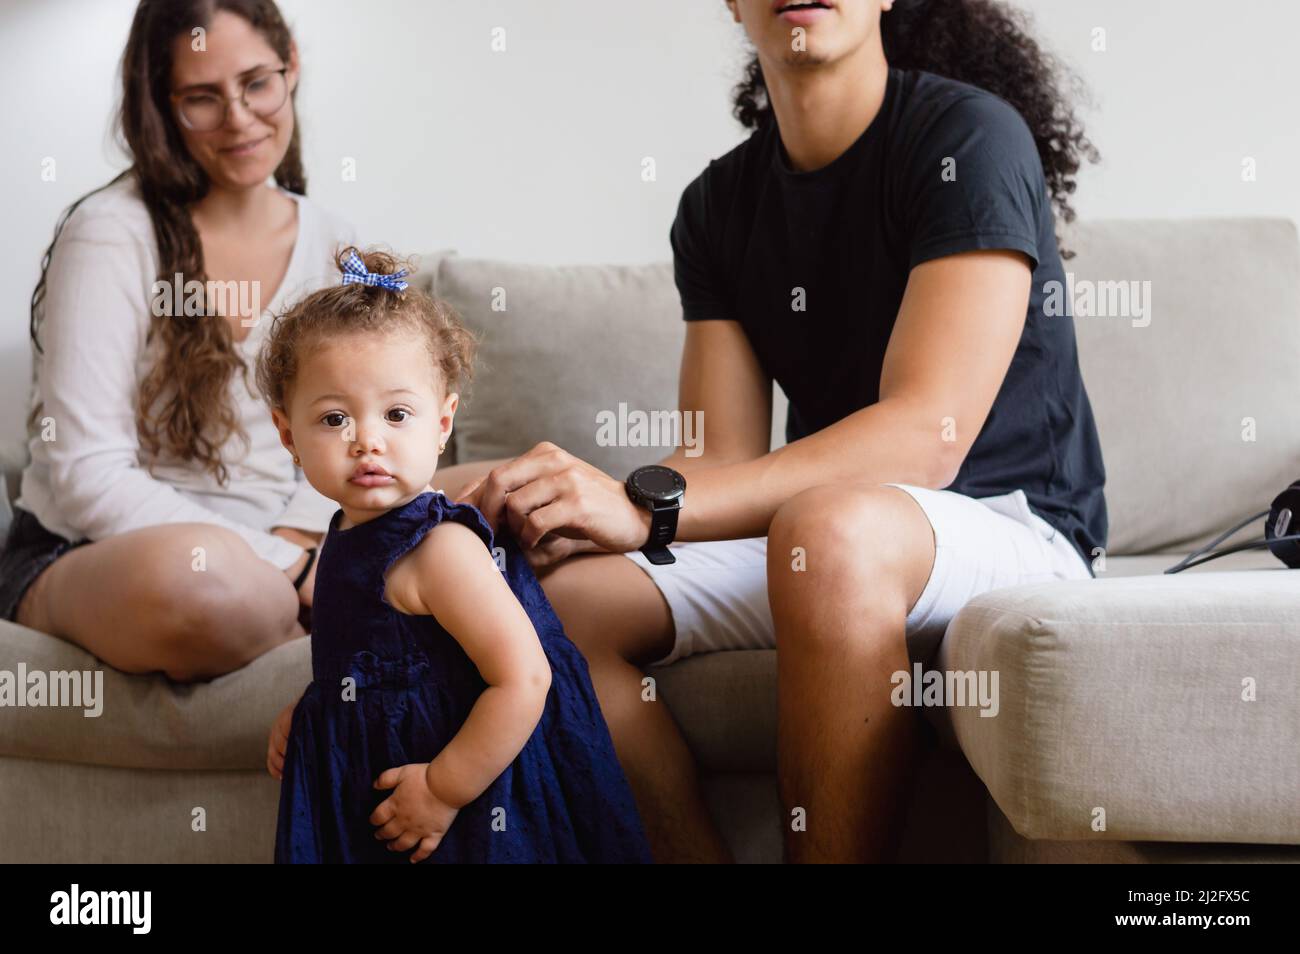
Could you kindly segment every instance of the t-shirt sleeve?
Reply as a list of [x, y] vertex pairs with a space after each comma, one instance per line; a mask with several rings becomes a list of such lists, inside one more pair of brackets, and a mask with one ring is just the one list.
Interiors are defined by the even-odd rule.
[[1013, 249], [1028, 254], [1035, 269], [1041, 257], [1038, 245], [1039, 223], [1047, 198], [1044, 174], [1032, 131], [1014, 107], [995, 96], [965, 96], [942, 109], [919, 133], [903, 164], [902, 213], [909, 238], [909, 269], [928, 260], [967, 251], [985, 249]]
[[722, 274], [716, 257], [712, 252], [715, 236], [709, 235], [710, 221], [707, 211], [709, 170], [705, 169], [683, 192], [670, 233], [675, 283], [678, 289], [685, 321], [735, 319], [723, 288]]

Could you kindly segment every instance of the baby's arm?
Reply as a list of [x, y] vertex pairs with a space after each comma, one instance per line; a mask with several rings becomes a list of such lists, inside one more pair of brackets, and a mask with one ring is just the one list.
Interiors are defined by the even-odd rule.
[[551, 681], [551, 670], [533, 624], [501, 574], [482, 540], [468, 527], [448, 520], [432, 529], [413, 554], [416, 590], [422, 606], [457, 640], [488, 685], [471, 710], [465, 724], [427, 767], [429, 789], [441, 800], [458, 809], [479, 796], [515, 759], [540, 721]]

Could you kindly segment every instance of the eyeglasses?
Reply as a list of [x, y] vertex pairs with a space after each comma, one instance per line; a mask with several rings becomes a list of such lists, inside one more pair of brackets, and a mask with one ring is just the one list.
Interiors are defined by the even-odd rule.
[[[170, 95], [181, 121], [191, 131], [206, 132], [215, 130], [224, 124], [232, 99], [212, 91], [195, 91], [187, 93]], [[285, 67], [278, 70], [262, 72], [246, 80], [241, 87], [239, 100], [246, 109], [263, 118], [272, 115], [282, 107], [287, 98], [288, 90]]]

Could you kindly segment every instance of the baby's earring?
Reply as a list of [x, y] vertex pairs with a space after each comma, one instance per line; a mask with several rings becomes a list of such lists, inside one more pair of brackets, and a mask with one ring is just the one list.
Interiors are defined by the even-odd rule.
[[301, 462], [298, 456], [295, 454], [293, 457], [293, 461], [296, 466], [301, 466]]
[[439, 454], [445, 453], [446, 444], [445, 440], [439, 443]]

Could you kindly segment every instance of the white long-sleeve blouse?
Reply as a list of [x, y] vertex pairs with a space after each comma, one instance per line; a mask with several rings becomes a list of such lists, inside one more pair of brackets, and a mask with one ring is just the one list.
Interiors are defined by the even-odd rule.
[[296, 298], [340, 279], [332, 258], [337, 245], [356, 242], [355, 228], [304, 197], [282, 190], [298, 203], [298, 234], [286, 275], [247, 338], [236, 344], [250, 369], [247, 384], [239, 373], [231, 379], [231, 396], [250, 443], [249, 450], [235, 433], [222, 451], [231, 479], [226, 487], [194, 462], [160, 461], [145, 470], [134, 413], [137, 391], [157, 351], [145, 344], [160, 261], [150, 219], [133, 178], [129, 176], [85, 200], [70, 217], [54, 249], [48, 271], [44, 319], [40, 332], [43, 354], [34, 350], [33, 400], [43, 400], [43, 413], [28, 441], [31, 459], [22, 476], [17, 505], [31, 512], [49, 530], [71, 539], [101, 540], [146, 526], [183, 522], [210, 522], [237, 532], [259, 556], [283, 570], [294, 564], [304, 548], [267, 531], [278, 526], [325, 533], [338, 504], [312, 488], [279, 440], [269, 409], [257, 393], [252, 367], [273, 315], [281, 312]]

